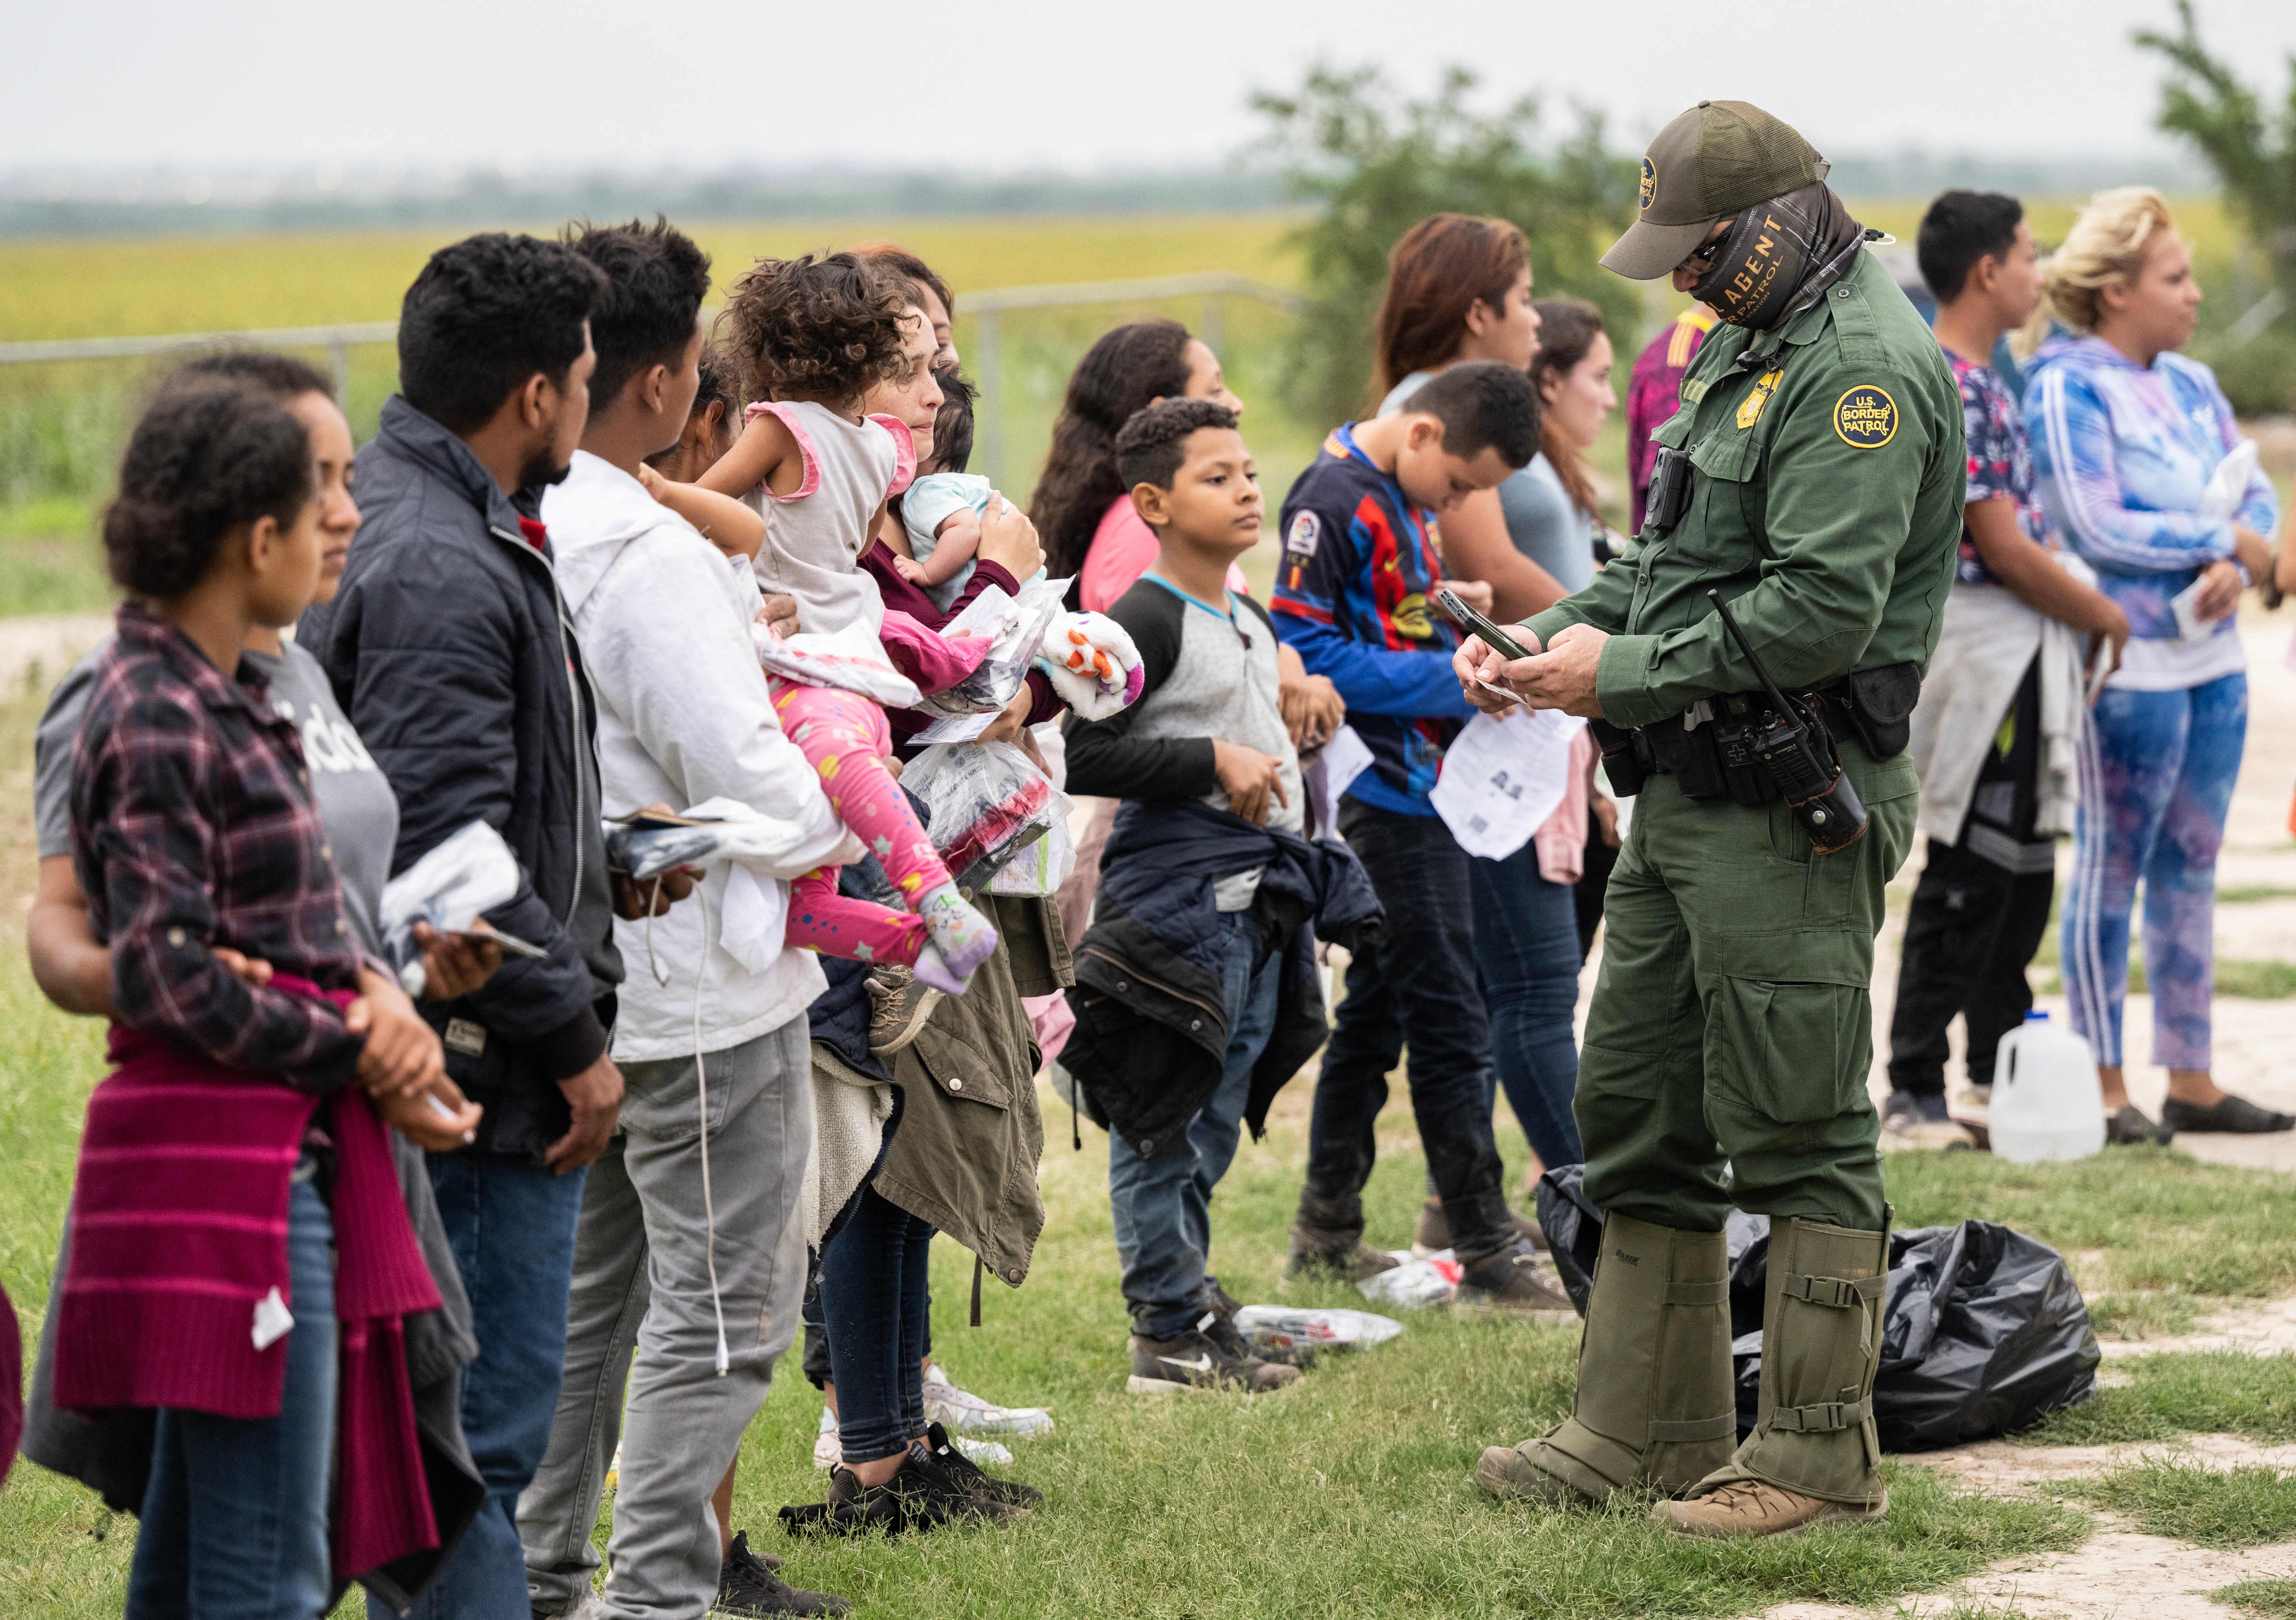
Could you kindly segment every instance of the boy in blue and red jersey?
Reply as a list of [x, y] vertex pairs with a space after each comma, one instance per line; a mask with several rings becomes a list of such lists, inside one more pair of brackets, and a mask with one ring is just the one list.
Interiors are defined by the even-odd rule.
[[1286, 496], [1281, 520], [1283, 550], [1270, 609], [1278, 636], [1299, 651], [1308, 672], [1332, 679], [1373, 759], [1345, 792], [1338, 822], [1388, 912], [1385, 937], [1353, 958], [1314, 1099], [1308, 1166], [1293, 1234], [1292, 1267], [1363, 1277], [1394, 1263], [1363, 1243], [1362, 1191], [1375, 1158], [1374, 1123], [1387, 1097], [1386, 1077], [1409, 1047], [1409, 1086], [1422, 1144], [1465, 1273], [1462, 1295], [1516, 1309], [1569, 1310], [1568, 1300], [1537, 1279], [1506, 1204], [1491, 1125], [1488, 1026], [1472, 949], [1469, 859], [1429, 802], [1446, 748], [1470, 713], [1448, 660], [1460, 638], [1431, 601], [1441, 574], [1434, 520], [1469, 493], [1494, 487], [1532, 459], [1538, 444], [1538, 397], [1525, 373], [1492, 361], [1448, 366], [1392, 415], [1338, 427]]

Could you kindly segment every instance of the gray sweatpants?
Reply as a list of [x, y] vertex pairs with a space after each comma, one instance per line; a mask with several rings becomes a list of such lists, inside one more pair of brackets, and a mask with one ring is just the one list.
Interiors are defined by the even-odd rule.
[[590, 1171], [578, 1231], [563, 1381], [545, 1459], [518, 1504], [531, 1603], [543, 1613], [569, 1613], [588, 1590], [599, 1557], [590, 1540], [619, 1433], [622, 1452], [611, 1542], [605, 1612], [626, 1620], [703, 1620], [717, 1594], [722, 1555], [709, 1498], [768, 1390], [773, 1365], [799, 1327], [808, 1256], [797, 1214], [813, 1133], [808, 1024], [802, 1016], [764, 1037], [708, 1056], [709, 1149], [716, 1216], [715, 1258], [731, 1371], [715, 1373], [717, 1331], [710, 1295], [695, 1064], [689, 1059], [627, 1064], [620, 1132]]

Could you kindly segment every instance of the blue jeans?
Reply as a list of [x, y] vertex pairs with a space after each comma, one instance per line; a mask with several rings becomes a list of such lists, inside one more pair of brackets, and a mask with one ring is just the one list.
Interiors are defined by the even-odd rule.
[[144, 1498], [125, 1612], [129, 1620], [315, 1620], [326, 1612], [332, 1581], [328, 1514], [338, 1379], [331, 1215], [310, 1174], [307, 1158], [290, 1192], [288, 1244], [292, 1314], [280, 1412], [275, 1418], [243, 1420], [173, 1407], [159, 1411], [149, 1483]]
[[1214, 1092], [1186, 1126], [1184, 1143], [1144, 1159], [1120, 1132], [1110, 1135], [1109, 1183], [1124, 1291], [1137, 1334], [1159, 1341], [1175, 1337], [1200, 1317], [1212, 1279], [1206, 1271], [1210, 1244], [1209, 1205], [1236, 1150], [1255, 1067], [1273, 1034], [1283, 978], [1283, 957], [1266, 953], [1255, 913], [1247, 910], [1221, 915], [1226, 935], [1223, 991], [1229, 1038], [1222, 1076]]
[[2136, 889], [2143, 882], [2147, 981], [2154, 1000], [2152, 1062], [2172, 1070], [2211, 1068], [2212, 936], [2216, 863], [2243, 751], [2248, 704], [2246, 675], [2241, 672], [2183, 691], [2149, 691], [2108, 688], [2100, 696], [2083, 736], [2074, 863], [2062, 912], [2061, 956], [2072, 1029], [2089, 1041], [2100, 1065], [2122, 1064], [2121, 1020]]
[[1580, 1162], [1584, 1157], [1572, 1110], [1578, 1062], [1573, 1021], [1581, 965], [1574, 887], [1548, 881], [1539, 872], [1535, 845], [1528, 844], [1503, 862], [1477, 858], [1473, 863], [1472, 908], [1475, 952], [1489, 1022], [1493, 1068], [1532, 1149], [1547, 1169]]
[[846, 1463], [866, 1462], [898, 1455], [925, 1429], [921, 1380], [930, 1310], [928, 1266], [933, 1227], [867, 1188], [841, 1231], [822, 1258], [819, 1293], [838, 1403], [840, 1442]]
[[[488, 1495], [447, 1563], [411, 1612], [422, 1620], [527, 1620], [531, 1614], [523, 1553], [516, 1525], [516, 1504], [545, 1455], [560, 1393], [576, 1231], [587, 1171], [560, 1174], [526, 1160], [472, 1154], [430, 1157], [428, 1165], [443, 1224], [471, 1304], [480, 1354], [463, 1373], [461, 1410], [466, 1440]], [[369, 1620], [396, 1620], [392, 1610], [370, 1596]]]

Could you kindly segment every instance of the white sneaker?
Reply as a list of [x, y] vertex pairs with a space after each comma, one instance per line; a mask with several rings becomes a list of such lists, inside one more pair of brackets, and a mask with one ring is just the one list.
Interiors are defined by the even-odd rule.
[[[936, 1362], [923, 1370], [923, 1406], [926, 1421], [941, 1423], [953, 1436], [988, 1434], [1026, 1436], [1047, 1433], [1054, 1427], [1048, 1410], [1036, 1407], [1008, 1408], [998, 1406], [955, 1385]], [[960, 1441], [959, 1449], [972, 1454]]]
[[[1000, 1468], [1011, 1465], [1014, 1457], [1008, 1448], [992, 1440], [976, 1440], [951, 1433], [950, 1439], [957, 1450], [977, 1465], [986, 1468]], [[814, 1466], [826, 1470], [842, 1462], [838, 1421], [832, 1410], [824, 1404], [813, 1454]]]

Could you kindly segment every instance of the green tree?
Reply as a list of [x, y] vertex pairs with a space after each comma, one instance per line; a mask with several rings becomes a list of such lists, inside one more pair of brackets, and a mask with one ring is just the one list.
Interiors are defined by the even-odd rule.
[[1544, 140], [1541, 104], [1526, 96], [1493, 113], [1471, 104], [1478, 78], [1465, 68], [1451, 67], [1423, 100], [1403, 95], [1373, 66], [1344, 70], [1318, 65], [1292, 94], [1257, 94], [1252, 104], [1271, 124], [1266, 145], [1279, 156], [1291, 192], [1316, 205], [1316, 216], [1292, 235], [1304, 257], [1310, 304], [1287, 364], [1285, 388], [1292, 404], [1313, 421], [1337, 421], [1365, 408], [1374, 323], [1391, 246], [1418, 220], [1440, 210], [1505, 217], [1523, 229], [1531, 245], [1534, 283], [1539, 296], [1567, 292], [1590, 298], [1602, 307], [1615, 346], [1630, 355], [1639, 336], [1643, 305], [1635, 286], [1598, 269], [1598, 257], [1635, 217], [1636, 166], [1605, 150], [1601, 117], [1582, 109], [1574, 131], [1551, 145]]
[[[2158, 127], [2193, 143], [2218, 176], [2228, 209], [2268, 258], [2277, 314], [2270, 320], [2215, 329], [2195, 347], [2216, 365], [2228, 394], [2243, 412], [2296, 408], [2296, 52], [2286, 56], [2291, 77], [2284, 98], [2276, 110], [2202, 42], [2191, 0], [2176, 0], [2177, 28], [2174, 33], [2145, 29], [2133, 36], [2136, 46], [2165, 57], [2170, 69], [2162, 85]], [[2226, 310], [2236, 320], [2249, 312]]]

